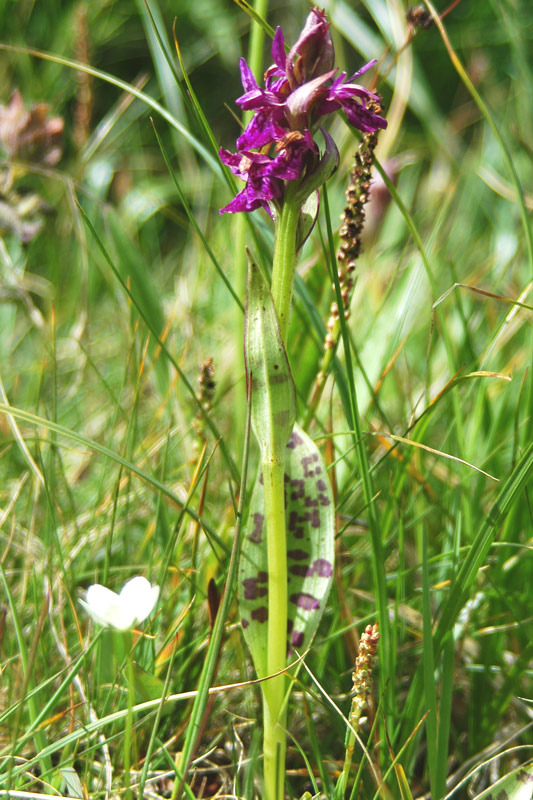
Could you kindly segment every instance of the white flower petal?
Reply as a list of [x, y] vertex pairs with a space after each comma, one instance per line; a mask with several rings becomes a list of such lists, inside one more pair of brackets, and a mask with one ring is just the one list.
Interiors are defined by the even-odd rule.
[[94, 621], [104, 626], [111, 627], [120, 631], [124, 631], [145, 620], [153, 610], [157, 602], [159, 594], [159, 586], [152, 586], [147, 579], [140, 575], [126, 582], [119, 594], [99, 584], [94, 584], [88, 588], [85, 599], [79, 601]]
[[134, 617], [128, 609], [126, 605], [122, 603], [119, 596], [113, 591], [99, 584], [94, 584], [87, 589], [86, 599], [80, 601], [93, 620], [98, 623], [104, 626], [110, 626], [119, 630], [125, 630], [134, 624]]
[[145, 578], [141, 576], [137, 576], [126, 583], [123, 587], [119, 595], [121, 603], [124, 603], [133, 616], [135, 623], [139, 623], [145, 620], [152, 612], [157, 602], [159, 594], [159, 586], [151, 586], [150, 582]]

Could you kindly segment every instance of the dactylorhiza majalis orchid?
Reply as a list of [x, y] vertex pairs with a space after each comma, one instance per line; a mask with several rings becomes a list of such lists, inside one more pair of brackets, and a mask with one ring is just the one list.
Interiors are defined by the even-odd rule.
[[[242, 626], [258, 675], [262, 680], [264, 800], [282, 800], [284, 793], [288, 682], [284, 674], [289, 660], [310, 645], [326, 603], [333, 576], [335, 529], [334, 503], [326, 468], [316, 444], [296, 423], [296, 393], [286, 351], [296, 256], [314, 221], [318, 204], [310, 201], [338, 166], [339, 154], [333, 139], [322, 125], [331, 114], [342, 110], [351, 126], [369, 135], [386, 127], [377, 96], [354, 81], [376, 63], [371, 61], [350, 77], [334, 68], [335, 57], [329, 24], [323, 11], [313, 8], [295, 44], [286, 55], [283, 33], [278, 27], [272, 43], [273, 64], [265, 72], [265, 87], [261, 89], [244, 58], [239, 61], [244, 94], [235, 102], [254, 116], [237, 140], [235, 154], [221, 148], [220, 158], [246, 185], [220, 213], [250, 212], [263, 207], [275, 221], [271, 286], [250, 258], [245, 325], [245, 356], [251, 406], [251, 422], [261, 453], [261, 471], [251, 498], [247, 529], [242, 543], [240, 573], [240, 609]], [[321, 132], [322, 152], [314, 138]]]

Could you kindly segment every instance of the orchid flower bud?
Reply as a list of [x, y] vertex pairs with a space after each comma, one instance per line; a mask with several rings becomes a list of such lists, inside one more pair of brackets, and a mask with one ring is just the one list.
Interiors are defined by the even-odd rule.
[[298, 86], [332, 70], [334, 66], [335, 54], [332, 39], [329, 30], [330, 25], [326, 20], [324, 11], [314, 8], [308, 16], [304, 26], [296, 42], [291, 49], [287, 58], [286, 72], [292, 91]]

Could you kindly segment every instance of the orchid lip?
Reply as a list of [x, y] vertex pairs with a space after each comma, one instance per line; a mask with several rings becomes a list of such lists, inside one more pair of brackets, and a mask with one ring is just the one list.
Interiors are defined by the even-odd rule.
[[293, 91], [287, 99], [286, 103], [287, 115], [290, 121], [298, 128], [304, 123], [310, 107], [319, 100], [324, 92], [324, 86], [331, 78], [335, 74], [337, 70], [332, 70], [304, 84]]

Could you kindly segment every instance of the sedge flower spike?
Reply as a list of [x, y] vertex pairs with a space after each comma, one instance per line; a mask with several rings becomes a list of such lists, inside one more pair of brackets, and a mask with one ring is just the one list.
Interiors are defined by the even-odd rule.
[[[387, 121], [368, 107], [377, 96], [353, 81], [377, 63], [372, 60], [350, 77], [334, 68], [335, 52], [325, 12], [315, 7], [311, 11], [295, 44], [286, 56], [282, 28], [277, 28], [272, 45], [273, 64], [265, 72], [265, 89], [259, 86], [245, 59], [239, 61], [244, 94], [235, 101], [244, 110], [254, 112], [252, 119], [237, 141], [235, 154], [221, 148], [218, 155], [236, 176], [247, 182], [246, 186], [220, 213], [250, 212], [262, 206], [271, 213], [271, 204], [278, 207], [282, 204], [287, 181], [302, 181], [303, 200], [327, 179], [338, 163], [338, 153], [334, 142], [320, 127], [325, 118], [339, 110], [344, 110], [349, 123], [360, 131], [373, 132], [386, 127]], [[325, 151], [321, 157], [314, 136], [320, 128], [325, 142]]]
[[81, 604], [93, 620], [99, 624], [120, 631], [125, 631], [144, 621], [152, 612], [157, 602], [159, 595], [159, 589], [157, 585], [152, 586], [148, 580], [140, 575], [126, 582], [118, 594], [103, 585], [93, 584], [88, 588], [85, 599], [80, 599]]

